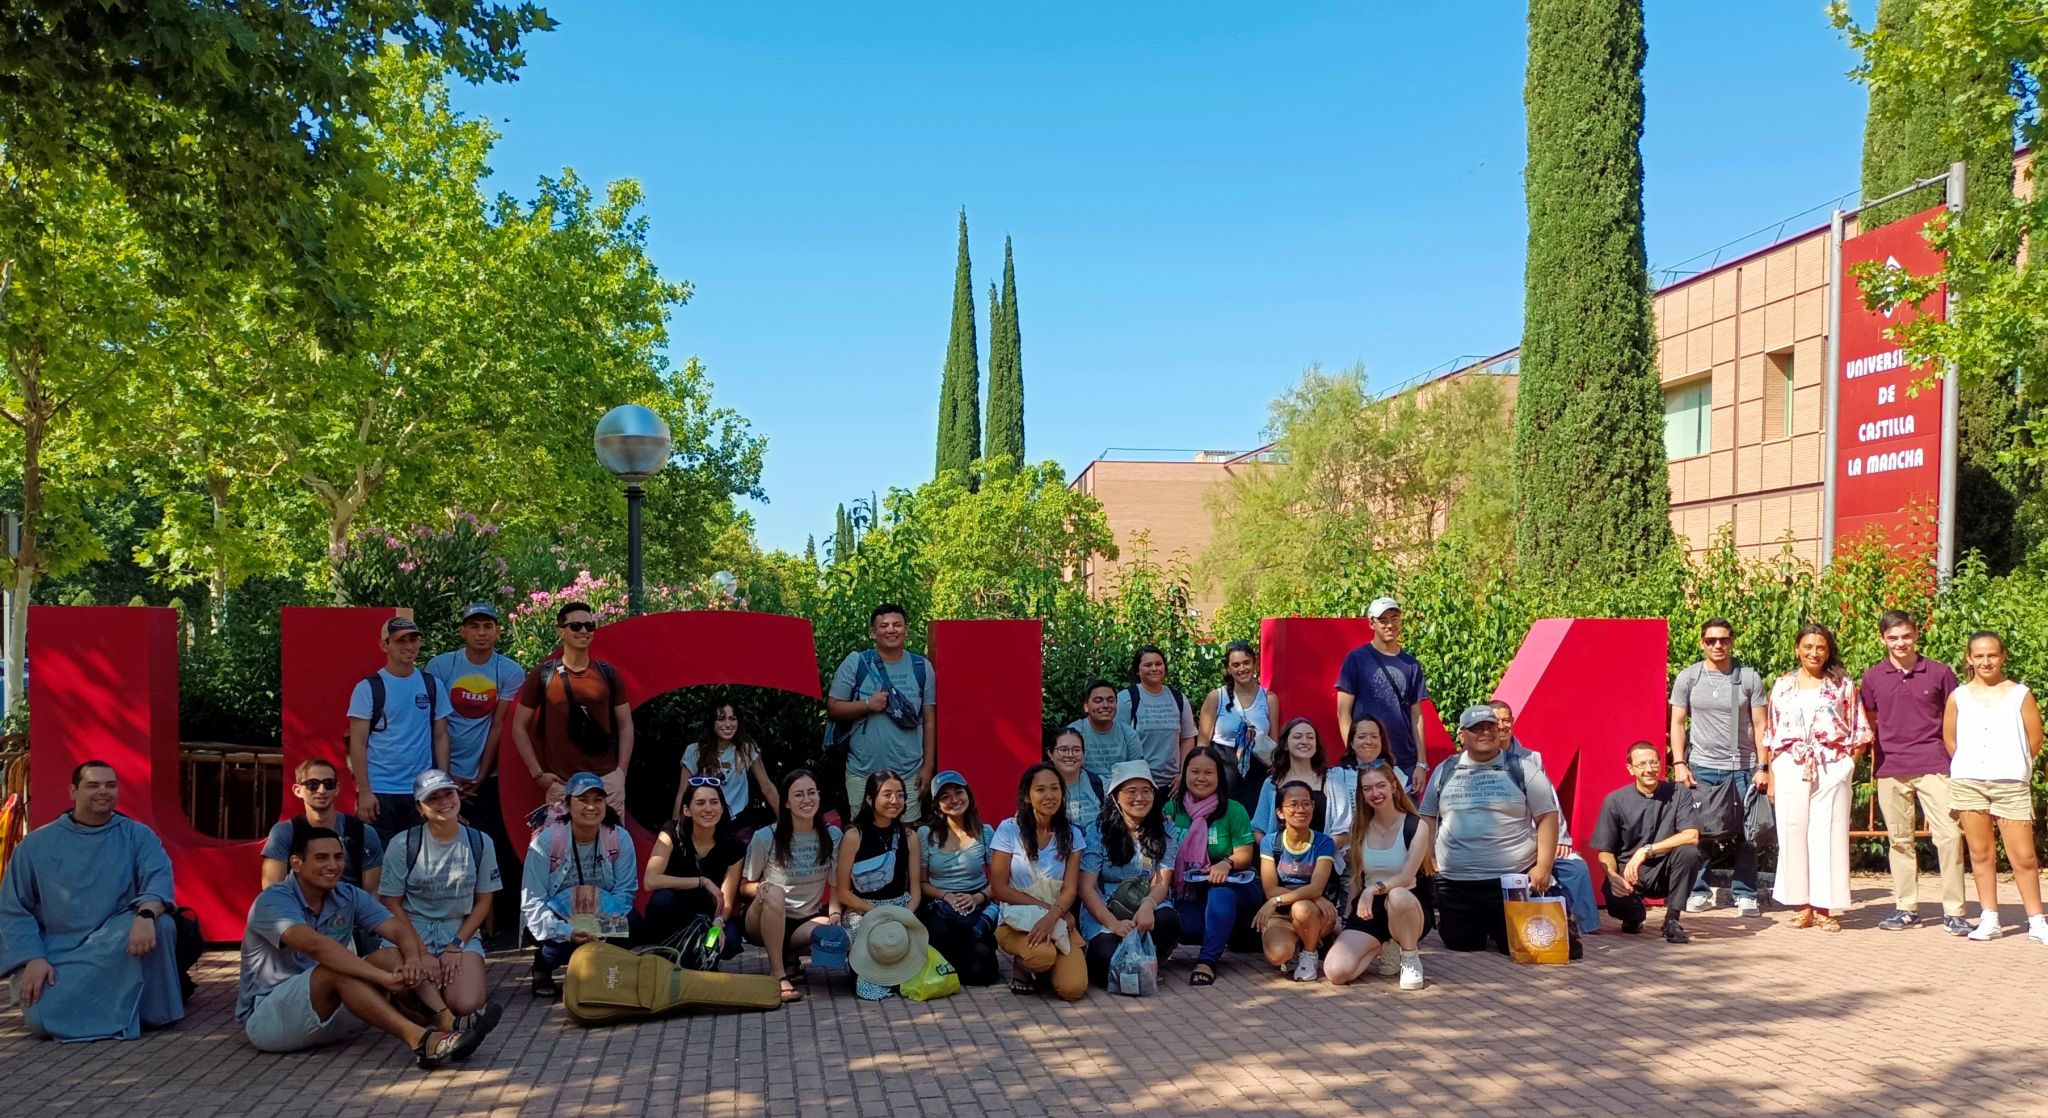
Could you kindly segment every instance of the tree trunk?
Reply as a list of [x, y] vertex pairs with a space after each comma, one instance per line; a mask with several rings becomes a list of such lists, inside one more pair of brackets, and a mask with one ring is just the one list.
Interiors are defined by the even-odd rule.
[[46, 432], [47, 412], [39, 390], [39, 382], [32, 365], [20, 371], [24, 394], [21, 428], [24, 454], [22, 484], [23, 507], [20, 548], [14, 557], [13, 594], [8, 612], [5, 669], [6, 695], [5, 714], [12, 718], [24, 700], [27, 615], [32, 592], [42, 564], [36, 531], [43, 503], [41, 491], [40, 450]]
[[207, 484], [212, 512], [214, 538], [213, 547], [213, 564], [208, 580], [209, 597], [208, 610], [208, 625], [210, 633], [219, 634], [225, 626], [226, 602], [229, 574], [224, 543], [228, 518], [229, 479], [217, 475], [208, 477]]

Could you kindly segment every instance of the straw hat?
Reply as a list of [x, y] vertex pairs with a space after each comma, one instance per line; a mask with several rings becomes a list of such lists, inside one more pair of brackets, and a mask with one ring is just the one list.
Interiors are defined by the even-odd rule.
[[898, 986], [916, 976], [924, 968], [929, 941], [928, 932], [909, 910], [895, 905], [878, 905], [862, 917], [849, 954], [849, 965], [856, 975], [880, 986]]

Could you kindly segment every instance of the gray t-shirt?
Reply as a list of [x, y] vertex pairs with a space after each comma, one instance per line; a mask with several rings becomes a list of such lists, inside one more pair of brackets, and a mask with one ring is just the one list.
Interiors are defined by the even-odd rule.
[[1755, 767], [1755, 746], [1751, 710], [1766, 707], [1770, 692], [1756, 671], [1735, 659], [1728, 673], [1712, 671], [1702, 660], [1683, 669], [1674, 680], [1669, 699], [1670, 706], [1688, 711], [1686, 760], [1695, 769], [1737, 770]]
[[[849, 772], [866, 774], [889, 768], [914, 781], [923, 764], [923, 726], [906, 729], [895, 724], [885, 712], [872, 712], [861, 718], [851, 734], [846, 765]], [[919, 689], [912, 653], [907, 652], [893, 664], [882, 661], [889, 689], [911, 700], [915, 706], [935, 705], [936, 673], [927, 660], [924, 687]], [[863, 650], [845, 656], [835, 673], [828, 693], [831, 698], [843, 700], [865, 699], [885, 685], [872, 669], [865, 673], [857, 693], [853, 683], [859, 662], [871, 650]]]
[[[794, 834], [791, 839], [789, 864], [785, 866], [773, 862], [774, 827], [764, 827], [754, 833], [747, 850], [743, 871], [744, 880], [780, 885], [785, 891], [786, 917], [798, 919], [807, 918], [818, 912], [826, 887], [832, 875], [836, 850], [842, 835], [841, 829], [819, 823], [810, 834]], [[827, 844], [821, 853], [818, 835], [821, 830], [827, 832]]]
[[1068, 725], [1082, 736], [1084, 744], [1084, 770], [1106, 779], [1114, 765], [1126, 761], [1144, 759], [1136, 731], [1130, 726], [1127, 713], [1123, 718], [1113, 719], [1109, 730], [1101, 733], [1096, 732], [1087, 718], [1078, 719]]
[[1134, 727], [1139, 749], [1130, 759], [1142, 759], [1148, 763], [1154, 783], [1161, 785], [1169, 784], [1178, 774], [1180, 762], [1180, 740], [1195, 737], [1197, 728], [1189, 705], [1170, 688], [1164, 688], [1155, 696], [1141, 686], [1134, 689], [1138, 697], [1138, 712], [1134, 721], [1130, 705], [1133, 689], [1126, 689], [1118, 693], [1117, 723]]
[[[502, 880], [493, 842], [487, 837], [473, 845], [482, 865], [473, 857], [471, 840], [460, 829], [452, 842], [443, 843], [423, 828], [411, 828], [395, 833], [386, 852], [378, 888], [379, 896], [404, 897], [404, 908], [417, 920], [463, 919], [473, 909], [477, 893], [492, 893], [502, 890]], [[421, 849], [415, 861], [408, 852], [415, 834], [421, 837]]]
[[329, 893], [319, 913], [310, 911], [296, 876], [289, 876], [259, 893], [248, 915], [241, 952], [239, 989], [235, 1011], [236, 1021], [247, 1020], [259, 1000], [282, 983], [317, 966], [313, 959], [282, 943], [282, 935], [300, 923], [352, 950], [357, 934], [369, 934], [392, 917], [392, 912], [365, 891], [343, 882]]
[[1524, 787], [1519, 789], [1507, 769], [1510, 759], [1505, 751], [1486, 763], [1473, 763], [1464, 753], [1440, 775], [1432, 775], [1419, 808], [1420, 815], [1438, 820], [1435, 855], [1440, 875], [1454, 881], [1481, 881], [1527, 870], [1537, 860], [1536, 821], [1541, 815], [1560, 811], [1556, 794], [1546, 775], [1536, 765], [1520, 764]]

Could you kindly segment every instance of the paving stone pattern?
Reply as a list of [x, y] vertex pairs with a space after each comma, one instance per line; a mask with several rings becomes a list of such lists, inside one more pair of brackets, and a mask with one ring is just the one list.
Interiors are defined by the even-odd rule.
[[[1075, 1114], [1526, 1115], [1884, 1115], [1893, 1118], [2003, 1114], [2048, 1116], [2048, 1078], [2037, 1047], [2048, 1030], [2048, 950], [2010, 929], [2022, 917], [2009, 894], [2004, 940], [1969, 944], [1929, 925], [1892, 934], [1873, 927], [1889, 910], [1885, 883], [1861, 878], [1845, 933], [1792, 929], [1784, 912], [1744, 921], [1727, 908], [1686, 917], [1693, 944], [1671, 947], [1653, 935], [1589, 937], [1585, 960], [1565, 967], [1522, 967], [1494, 955], [1451, 955], [1424, 941], [1431, 987], [1409, 994], [1372, 975], [1350, 988], [1292, 984], [1253, 956], [1231, 956], [1212, 989], [1186, 986], [1188, 948], [1163, 969], [1160, 997], [1128, 1000], [1096, 991], [1074, 1006], [991, 986], [932, 1003], [858, 1001], [839, 972], [813, 970], [806, 1000], [772, 1013], [686, 1017], [586, 1031], [526, 992], [524, 960], [508, 953], [492, 957], [492, 986], [509, 1008], [503, 1024], [470, 1065], [420, 1072], [396, 1042], [375, 1034], [316, 1053], [267, 1057], [247, 1047], [232, 1018], [237, 961], [231, 952], [210, 953], [195, 972], [202, 988], [186, 1021], [136, 1042], [59, 1045], [29, 1039], [13, 1011], [0, 1015], [0, 1115], [336, 1118], [394, 1115], [978, 1115], [1012, 1118]], [[762, 970], [757, 950], [739, 968]]]

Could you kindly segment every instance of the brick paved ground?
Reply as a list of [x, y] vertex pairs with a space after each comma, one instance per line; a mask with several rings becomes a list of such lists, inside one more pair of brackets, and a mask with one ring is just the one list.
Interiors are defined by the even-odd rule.
[[177, 1028], [128, 1044], [62, 1046], [29, 1040], [12, 1011], [0, 1019], [0, 1115], [262, 1115], [314, 1118], [425, 1114], [993, 1115], [999, 1118], [1103, 1112], [1446, 1115], [1883, 1115], [2048, 1114], [2048, 1079], [2037, 1048], [2048, 1027], [2048, 948], [2011, 933], [1995, 944], [1969, 944], [1929, 927], [1889, 934], [1873, 928], [1889, 907], [1883, 882], [1859, 878], [1856, 909], [1842, 935], [1790, 929], [1783, 914], [1745, 922], [1726, 909], [1687, 918], [1694, 943], [1672, 948], [1654, 937], [1593, 936], [1583, 963], [1554, 968], [1519, 967], [1495, 956], [1449, 955], [1424, 942], [1432, 987], [1405, 995], [1379, 977], [1350, 988], [1292, 985], [1249, 956], [1233, 957], [1213, 989], [1186, 987], [1186, 961], [1168, 964], [1160, 998], [1131, 1000], [1095, 992], [1075, 1006], [989, 987], [930, 1004], [858, 1002], [845, 983], [814, 972], [808, 1000], [773, 1013], [690, 1018], [590, 1032], [567, 1023], [559, 1006], [526, 995], [523, 963], [510, 955], [493, 960], [493, 983], [510, 1008], [502, 1027], [467, 1069], [417, 1072], [395, 1042], [372, 1037], [322, 1052], [277, 1058], [246, 1048], [232, 1020], [236, 960], [227, 952], [207, 956], [193, 1014]]

